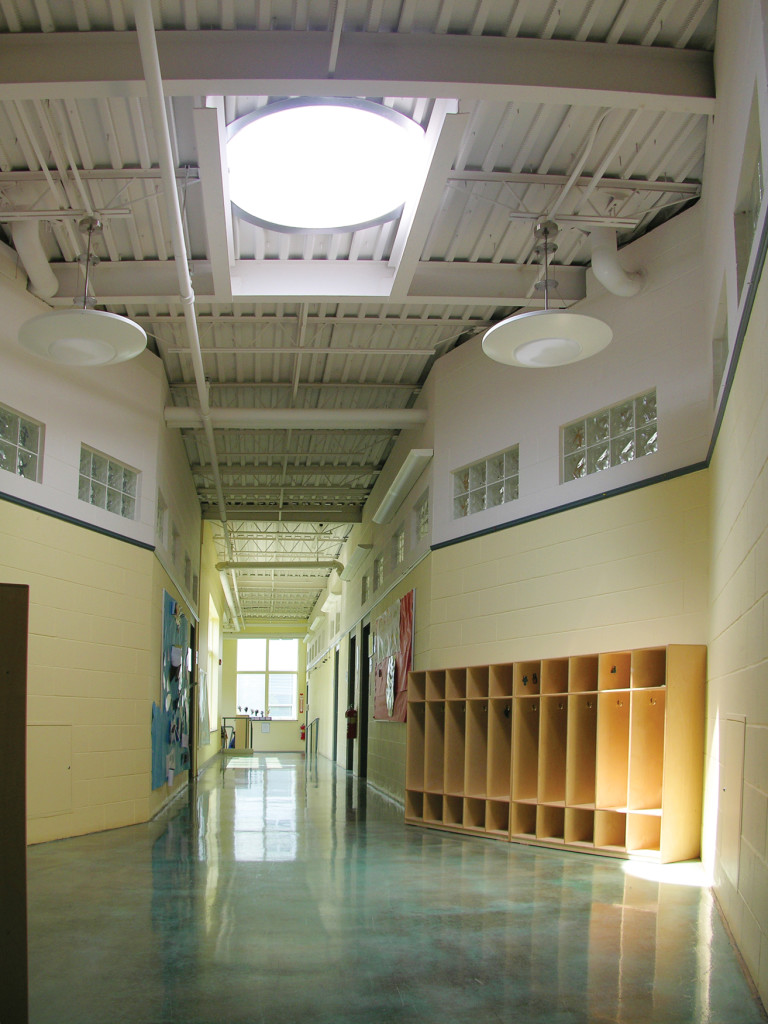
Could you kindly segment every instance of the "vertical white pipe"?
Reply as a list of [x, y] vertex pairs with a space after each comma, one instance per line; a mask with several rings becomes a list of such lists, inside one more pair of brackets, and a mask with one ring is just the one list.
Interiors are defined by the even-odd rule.
[[134, 0], [134, 12], [139, 46], [152, 120], [155, 129], [162, 183], [175, 263], [204, 431], [208, 448], [228, 558], [233, 559], [224, 498], [216, 451], [198, 329], [194, 307], [195, 297], [188, 265], [188, 256], [184, 236], [183, 222], [177, 189], [174, 163], [151, 5], [151, 0]]

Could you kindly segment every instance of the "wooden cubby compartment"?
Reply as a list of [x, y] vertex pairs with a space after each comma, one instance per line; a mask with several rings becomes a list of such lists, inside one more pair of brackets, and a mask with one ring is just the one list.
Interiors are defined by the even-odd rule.
[[406, 756], [406, 787], [415, 790], [424, 790], [425, 743], [425, 705], [421, 703], [414, 704], [412, 701], [408, 709], [407, 745]]
[[487, 800], [486, 805], [486, 831], [493, 834], [508, 837], [509, 833], [509, 828], [510, 806], [508, 801]]
[[561, 807], [555, 807], [544, 804], [538, 804], [536, 811], [536, 838], [551, 841], [564, 841], [564, 823], [565, 809]]
[[489, 695], [492, 697], [511, 697], [513, 693], [513, 664], [494, 665], [490, 666], [489, 679]]
[[465, 743], [466, 721], [466, 701], [448, 700], [446, 704], [445, 723], [445, 760], [444, 793], [463, 796], [464, 789]]
[[569, 665], [568, 688], [570, 693], [580, 693], [596, 691], [598, 687], [598, 655], [589, 655], [585, 656], [573, 656], [569, 658]]
[[418, 791], [406, 790], [406, 802], [405, 813], [406, 819], [413, 820], [419, 820], [423, 819], [423, 793]]
[[424, 789], [431, 792], [442, 794], [444, 779], [445, 727], [445, 702], [429, 701], [426, 703], [425, 728]]
[[565, 807], [565, 844], [594, 846], [594, 812], [581, 808]]
[[486, 787], [487, 796], [492, 799], [509, 801], [511, 785], [512, 721], [512, 697], [490, 699], [489, 705], [488, 730], [487, 782]]
[[407, 691], [409, 703], [424, 701], [426, 693], [426, 672], [410, 672]]
[[445, 795], [443, 799], [443, 824], [459, 827], [463, 827], [463, 798], [459, 796], [449, 795]]
[[466, 723], [464, 791], [467, 797], [486, 798], [487, 767], [488, 719], [488, 700], [471, 700], [466, 702]]
[[595, 815], [595, 847], [613, 849], [617, 851], [622, 851], [626, 849], [626, 814], [607, 810], [596, 810]]
[[631, 684], [632, 688], [661, 687], [666, 684], [666, 648], [653, 648], [633, 651], [631, 657]]
[[489, 694], [489, 666], [467, 667], [466, 695], [468, 699], [476, 699], [487, 698]]
[[628, 689], [630, 685], [631, 663], [631, 652], [627, 651], [604, 653], [598, 656], [598, 690]]
[[644, 852], [654, 854], [659, 853], [661, 845], [661, 814], [635, 814], [629, 813], [627, 819], [626, 848], [628, 852]]
[[426, 672], [426, 700], [445, 700], [445, 671], [441, 670]]
[[463, 817], [463, 824], [464, 828], [476, 830], [485, 830], [485, 799], [464, 798]]
[[563, 694], [553, 694], [540, 698], [539, 750], [537, 798], [540, 803], [565, 803], [567, 726], [568, 715], [567, 696]]
[[424, 820], [430, 822], [437, 824], [442, 823], [443, 819], [442, 815], [443, 809], [443, 798], [441, 794], [427, 792], [424, 795]]
[[536, 822], [537, 808], [535, 803], [513, 803], [511, 806], [510, 821], [510, 831], [511, 835], [522, 837], [534, 838], [536, 834]]
[[462, 700], [466, 698], [466, 668], [446, 669], [446, 698], [450, 700]]
[[541, 694], [564, 694], [568, 691], [569, 668], [569, 661], [566, 657], [561, 659], [548, 659], [541, 662]]
[[700, 852], [705, 725], [706, 648], [700, 644], [671, 646], [410, 673], [408, 692], [405, 813], [408, 824], [444, 828], [496, 838], [585, 850], [612, 856], [643, 856], [665, 863], [697, 858]]
[[588, 806], [593, 808], [595, 803], [596, 744], [597, 736], [597, 693], [573, 693], [568, 696], [568, 731], [566, 761], [566, 806]]
[[626, 808], [628, 793], [629, 732], [630, 701], [628, 692], [614, 693], [603, 692], [598, 695], [597, 754], [596, 787], [596, 804], [598, 808]]
[[537, 800], [539, 729], [539, 712], [540, 698], [525, 698], [517, 701], [513, 715], [513, 754], [512, 777], [512, 800]]
[[513, 673], [513, 695], [517, 697], [526, 696], [537, 696], [540, 692], [541, 663], [538, 661], [514, 662]]
[[662, 803], [666, 691], [662, 689], [633, 691], [631, 695], [631, 719], [628, 804], [630, 809], [661, 809]]

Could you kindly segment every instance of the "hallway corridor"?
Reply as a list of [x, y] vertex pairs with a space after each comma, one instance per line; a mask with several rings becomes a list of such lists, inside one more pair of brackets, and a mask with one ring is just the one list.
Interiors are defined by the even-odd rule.
[[[595, 1024], [614, 1021], [623, 1024], [751, 1024], [765, 1019], [750, 990], [708, 891], [691, 884], [662, 883], [637, 876], [621, 861], [463, 837], [403, 826], [401, 811], [322, 758], [308, 768], [299, 755], [265, 755], [214, 762], [191, 791], [152, 823], [29, 848], [30, 977], [31, 1024], [171, 1024], [496, 1024]], [[669, 874], [688, 880], [678, 867]]]

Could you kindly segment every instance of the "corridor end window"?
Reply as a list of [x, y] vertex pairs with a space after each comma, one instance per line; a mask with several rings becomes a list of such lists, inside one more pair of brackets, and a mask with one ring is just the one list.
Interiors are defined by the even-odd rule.
[[88, 503], [128, 519], [136, 519], [136, 505], [138, 486], [138, 472], [117, 461], [86, 446], [81, 444], [78, 498]]
[[564, 482], [604, 470], [655, 452], [658, 448], [656, 393], [655, 388], [635, 398], [601, 410], [564, 426], [561, 431], [562, 443], [562, 478]]
[[0, 468], [19, 476], [36, 481], [40, 480], [40, 474], [43, 426], [4, 406], [0, 406]]
[[266, 714], [275, 720], [297, 720], [298, 667], [299, 663], [299, 641], [294, 639], [245, 638], [237, 640], [236, 704], [239, 712], [251, 714]]

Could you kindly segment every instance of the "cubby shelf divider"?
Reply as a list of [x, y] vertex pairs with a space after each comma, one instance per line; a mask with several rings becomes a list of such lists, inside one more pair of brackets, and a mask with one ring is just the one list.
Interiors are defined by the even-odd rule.
[[699, 856], [704, 745], [706, 647], [698, 645], [671, 645], [603, 653], [411, 672], [408, 690], [405, 815], [406, 823], [495, 838], [615, 856], [651, 858], [665, 863]]

